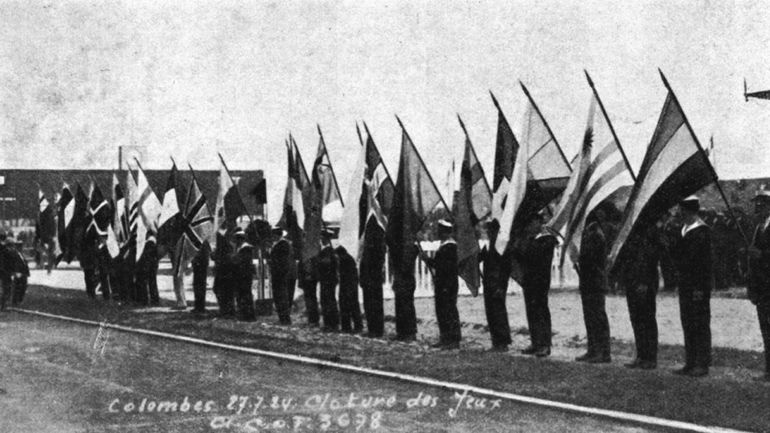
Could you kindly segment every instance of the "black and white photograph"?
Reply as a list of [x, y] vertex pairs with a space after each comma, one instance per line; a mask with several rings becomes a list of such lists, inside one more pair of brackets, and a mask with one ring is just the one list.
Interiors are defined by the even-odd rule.
[[585, 432], [770, 432], [770, 10], [766, 1], [555, 1], [107, 0], [0, 0], [0, 432], [198, 432], [202, 433], [321, 432]]

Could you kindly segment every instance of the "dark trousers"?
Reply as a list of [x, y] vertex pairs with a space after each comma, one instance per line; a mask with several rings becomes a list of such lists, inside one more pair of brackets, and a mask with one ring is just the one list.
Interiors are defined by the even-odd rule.
[[137, 302], [143, 305], [159, 305], [159, 295], [157, 285], [157, 267], [149, 267], [140, 270], [137, 274], [136, 279], [136, 284]]
[[489, 283], [484, 286], [483, 296], [486, 316], [493, 346], [503, 346], [511, 344], [510, 328], [506, 304], [507, 287], [503, 290], [491, 283]]
[[336, 296], [336, 284], [321, 282], [320, 299], [324, 328], [337, 330], [339, 326], [339, 314]]
[[159, 293], [157, 283], [157, 276], [158, 264], [156, 261], [153, 266], [150, 267], [147, 274], [147, 283], [149, 298], [151, 305], [159, 305], [160, 302], [159, 297]]
[[13, 284], [10, 277], [5, 278], [5, 277], [0, 280], [0, 310], [5, 310], [8, 303], [11, 299], [13, 288]]
[[362, 287], [364, 312], [367, 324], [367, 329], [370, 335], [375, 337], [384, 335], [384, 317], [383, 294], [382, 284], [373, 284]]
[[194, 264], [192, 268], [193, 270], [193, 280], [194, 304], [194, 312], [205, 312], [205, 303], [207, 280], [207, 265], [196, 265]]
[[238, 320], [249, 321], [256, 320], [255, 307], [252, 289], [252, 279], [250, 275], [246, 276], [240, 276], [235, 282], [236, 287], [235, 300], [237, 304]]
[[232, 285], [233, 283], [232, 279], [224, 275], [224, 272], [218, 271], [215, 276], [214, 289], [221, 316], [231, 318], [235, 316], [235, 310], [233, 289]]
[[149, 278], [145, 270], [139, 270], [136, 275], [135, 279], [134, 288], [136, 295], [135, 301], [141, 305], [149, 305], [149, 291], [148, 286]]
[[314, 280], [302, 280], [302, 287], [305, 303], [308, 323], [312, 325], [318, 325], [320, 320], [317, 293], [317, 282]]
[[350, 332], [352, 329], [359, 333], [363, 328], [362, 317], [358, 297], [358, 289], [357, 285], [340, 284], [339, 303], [341, 326], [342, 331]]
[[580, 292], [584, 318], [587, 335], [588, 356], [610, 356], [610, 330], [605, 308], [605, 294], [602, 292], [596, 292], [581, 290]]
[[291, 301], [289, 297], [289, 285], [290, 281], [283, 276], [279, 275], [274, 275], [272, 281], [272, 285], [273, 299], [275, 307], [280, 323], [287, 324], [291, 323], [290, 313], [291, 309]]
[[398, 338], [411, 338], [415, 337], [417, 332], [416, 313], [414, 302], [414, 289], [405, 289], [403, 290], [394, 291], [395, 299], [396, 333]]
[[710, 319], [710, 294], [706, 293], [703, 300], [693, 300], [692, 292], [686, 291], [681, 291], [681, 286], [679, 299], [680, 309], [680, 314], [684, 336], [684, 340], [686, 359], [685, 366], [689, 368], [697, 367], [702, 368], [708, 368], [711, 363], [711, 342]]
[[109, 300], [111, 296], [112, 289], [109, 269], [105, 266], [99, 266], [98, 271], [98, 280], [100, 289], [105, 300]]
[[11, 294], [11, 305], [16, 306], [22, 302], [26, 292], [27, 286], [27, 282], [28, 278], [25, 274], [20, 277], [13, 279], [12, 287], [13, 292]]
[[[526, 313], [531, 343], [534, 348], [538, 349], [551, 347], [551, 335], [552, 331], [551, 316], [548, 303], [548, 287], [532, 287], [531, 285], [525, 284], [523, 288], [523, 293]], [[602, 312], [604, 301], [602, 298]]]
[[459, 343], [461, 339], [461, 329], [458, 309], [457, 308], [457, 286], [449, 288], [436, 287], [434, 297], [437, 320], [440, 334], [440, 343], [444, 344], [455, 343]]
[[658, 329], [656, 319], [656, 291], [647, 286], [636, 285], [636, 286], [626, 288], [626, 295], [630, 319], [635, 339], [636, 353], [636, 358], [643, 361], [656, 362], [658, 349]]
[[766, 303], [757, 305], [757, 310], [761, 333], [763, 338], [765, 353], [765, 372], [770, 375], [770, 303]]
[[98, 277], [96, 273], [96, 268], [84, 268], [83, 270], [84, 274], [84, 278], [86, 293], [90, 298], [95, 298], [96, 287], [98, 284]]
[[293, 278], [288, 281], [287, 286], [287, 291], [286, 289], [289, 305], [289, 311], [293, 307], [293, 303], [296, 289], [297, 280]]

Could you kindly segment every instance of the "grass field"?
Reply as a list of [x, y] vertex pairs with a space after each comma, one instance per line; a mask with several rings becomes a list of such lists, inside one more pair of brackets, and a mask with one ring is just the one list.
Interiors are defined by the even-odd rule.
[[[24, 308], [165, 331], [228, 343], [303, 355], [430, 377], [588, 406], [619, 410], [703, 424], [757, 431], [770, 431], [770, 385], [751, 381], [751, 375], [759, 373], [762, 354], [756, 351], [717, 347], [714, 352], [715, 367], [709, 377], [701, 379], [682, 378], [670, 373], [681, 360], [682, 348], [676, 345], [663, 344], [660, 355], [661, 368], [654, 371], [629, 371], [620, 364], [634, 354], [631, 342], [617, 339], [613, 340], [614, 363], [609, 365], [585, 365], [569, 361], [571, 353], [582, 350], [582, 343], [568, 338], [558, 339], [552, 359], [538, 360], [513, 353], [502, 354], [485, 351], [483, 344], [473, 342], [487, 338], [483, 326], [467, 326], [464, 330], [465, 343], [460, 351], [440, 352], [428, 349], [429, 335], [413, 345], [366, 339], [358, 336], [324, 333], [301, 324], [301, 317], [294, 318], [300, 324], [289, 327], [276, 326], [274, 317], [265, 318], [255, 323], [244, 323], [214, 318], [196, 318], [186, 312], [172, 312], [165, 308], [136, 310], [86, 298], [84, 292], [31, 286]], [[520, 332], [515, 337], [515, 344], [521, 344], [527, 337]], [[424, 321], [419, 327], [428, 331], [436, 326]]]

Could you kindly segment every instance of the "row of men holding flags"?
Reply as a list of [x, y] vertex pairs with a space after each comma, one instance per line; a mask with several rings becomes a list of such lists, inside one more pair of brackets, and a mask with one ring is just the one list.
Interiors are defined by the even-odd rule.
[[[568, 257], [576, 268], [588, 340], [586, 353], [577, 360], [595, 363], [610, 362], [610, 328], [604, 304], [609, 281], [622, 286], [626, 292], [638, 353], [630, 368], [655, 368], [657, 364], [657, 326], [654, 307], [658, 284], [659, 251], [664, 244], [676, 264], [686, 361], [678, 373], [697, 377], [707, 375], [711, 362], [710, 299], [713, 283], [711, 231], [701, 218], [697, 191], [714, 182], [721, 193], [716, 174], [665, 77], [660, 73], [668, 94], [640, 169], [633, 171], [591, 78], [585, 75], [593, 91], [583, 146], [571, 165], [524, 84], [520, 85], [528, 101], [518, 140], [495, 97], [491, 95], [499, 117], [492, 186], [488, 184], [462, 120], [458, 119], [466, 137], [459, 187], [449, 209], [400, 119], [402, 141], [399, 168], [395, 183], [385, 167], [365, 122], [366, 140], [358, 130], [362, 150], [346, 200], [338, 241], [358, 262], [367, 325], [376, 337], [382, 329], [379, 317], [385, 256], [389, 254], [395, 300], [396, 340], [412, 341], [416, 335], [414, 261], [419, 257], [433, 269], [437, 320], [440, 330], [439, 348], [457, 348], [461, 336], [457, 308], [458, 275], [475, 296], [482, 283], [489, 327], [495, 350], [507, 350], [511, 340], [505, 301], [509, 278], [514, 278], [523, 287], [532, 345], [523, 352], [547, 357], [550, 352], [550, 314], [547, 303], [554, 247], [561, 245], [561, 267]], [[281, 222], [295, 246], [299, 263], [310, 262], [319, 250], [324, 208], [342, 200], [321, 134], [317, 156], [309, 177], [291, 134], [287, 142], [288, 176]], [[752, 262], [749, 286], [750, 300], [756, 304], [766, 348], [770, 346], [770, 246], [761, 242], [767, 227], [769, 195], [761, 191], [756, 200], [757, 217], [763, 220], [751, 241], [744, 233], [745, 251]], [[682, 228], [670, 239], [663, 239], [661, 227], [675, 208]], [[442, 244], [433, 257], [419, 248], [428, 232], [437, 232]], [[766, 350], [767, 372], [761, 379], [770, 379], [770, 357]], [[484, 231], [490, 243], [482, 249], [479, 241]], [[447, 217], [436, 225], [433, 217], [438, 212]], [[728, 212], [733, 211], [722, 193]]]
[[[525, 86], [521, 85], [528, 102], [518, 140], [493, 94], [492, 99], [499, 115], [493, 181], [490, 187], [461, 119], [460, 124], [466, 136], [459, 190], [455, 191], [452, 209], [447, 206], [403, 124], [400, 163], [395, 183], [389, 174], [365, 123], [366, 141], [359, 132], [361, 154], [344, 204], [321, 132], [318, 152], [309, 177], [292, 136], [287, 141], [288, 177], [279, 227], [292, 247], [298, 283], [308, 297], [315, 297], [325, 227], [324, 212], [335, 204], [344, 208], [338, 242], [356, 262], [369, 335], [383, 335], [382, 307], [385, 257], [389, 253], [396, 313], [396, 340], [414, 341], [417, 323], [414, 305], [415, 280], [414, 263], [418, 256], [434, 269], [436, 312], [441, 335], [437, 347], [456, 348], [460, 340], [456, 274], [475, 296], [484, 281], [484, 298], [494, 349], [507, 350], [511, 340], [505, 301], [509, 278], [514, 278], [523, 286], [533, 345], [524, 352], [546, 356], [550, 351], [550, 315], [547, 304], [553, 249], [560, 243], [564, 258], [568, 256], [577, 268], [589, 350], [579, 361], [610, 362], [609, 325], [604, 306], [608, 278], [625, 286], [638, 349], [637, 358], [629, 367], [655, 368], [657, 340], [654, 306], [657, 287], [657, 265], [650, 265], [657, 225], [668, 211], [679, 203], [684, 225], [671, 250], [679, 270], [680, 307], [685, 338], [686, 362], [680, 373], [696, 376], [706, 375], [711, 362], [709, 302], [712, 282], [709, 228], [699, 219], [697, 199], [688, 197], [718, 178], [662, 72], [668, 92], [657, 126], [638, 173], [631, 168], [591, 79], [586, 75], [593, 91], [583, 146], [573, 165], [568, 161], [551, 130]], [[93, 231], [109, 255], [115, 258], [129, 244], [128, 260], [139, 260], [157, 232], [158, 257], [163, 255], [163, 246], [173, 245], [175, 288], [180, 308], [186, 303], [179, 279], [188, 264], [215, 232], [234, 239], [236, 219], [245, 213], [242, 200], [223, 162], [216, 211], [212, 216], [193, 179], [184, 212], [171, 213], [177, 201], [160, 202], [151, 191], [139, 166], [135, 186], [129, 174], [129, 199], [115, 195], [116, 211], [111, 219], [99, 216], [102, 209], [92, 187], [85, 234]], [[750, 286], [751, 299], [756, 302], [766, 346], [768, 342], [770, 266], [756, 264]], [[61, 245], [68, 245], [68, 220], [74, 215], [64, 194], [59, 204]], [[435, 228], [442, 245], [432, 258], [420, 249], [420, 241]], [[770, 260], [770, 255], [758, 241], [746, 250], [758, 264]], [[166, 225], [173, 218], [179, 219], [176, 242], [165, 241]], [[293, 290], [293, 282], [274, 287], [274, 298], [292, 300], [280, 290]], [[607, 213], [623, 209], [617, 225], [608, 224]], [[490, 242], [482, 251], [478, 239], [483, 230]], [[432, 219], [438, 212], [446, 216], [439, 224]], [[763, 234], [767, 224], [756, 232], [755, 240]], [[72, 251], [62, 248], [65, 260]], [[229, 243], [220, 241], [214, 251]], [[215, 282], [215, 294], [223, 289]], [[277, 309], [285, 312], [284, 301]]]

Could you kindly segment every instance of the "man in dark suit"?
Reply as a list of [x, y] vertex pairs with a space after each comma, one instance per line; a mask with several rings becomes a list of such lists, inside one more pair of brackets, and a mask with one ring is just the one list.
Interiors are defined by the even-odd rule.
[[461, 338], [461, 329], [459, 315], [457, 308], [458, 282], [457, 244], [452, 237], [453, 230], [451, 222], [441, 219], [438, 223], [438, 237], [441, 243], [433, 258], [429, 257], [420, 249], [420, 254], [423, 261], [432, 269], [433, 275], [435, 307], [440, 336], [439, 341], [432, 346], [444, 350], [458, 349]]
[[502, 352], [507, 351], [511, 342], [510, 327], [506, 305], [507, 291], [511, 270], [511, 263], [509, 254], [499, 254], [494, 247], [499, 231], [500, 225], [498, 221], [494, 219], [486, 223], [486, 229], [489, 242], [488, 247], [482, 249], [479, 255], [479, 261], [483, 263], [483, 271], [482, 275], [484, 303], [487, 320], [492, 342], [492, 350]]
[[216, 297], [219, 308], [219, 314], [224, 318], [235, 319], [234, 292], [233, 287], [235, 283], [233, 277], [235, 273], [232, 262], [232, 256], [235, 252], [233, 247], [228, 240], [228, 235], [233, 231], [224, 232], [218, 231], [216, 234], [216, 248], [213, 255], [213, 259], [215, 263], [214, 274], [214, 281], [213, 290]]
[[748, 251], [749, 259], [748, 295], [751, 302], [756, 305], [758, 318], [765, 349], [765, 374], [756, 378], [757, 380], [770, 381], [770, 191], [760, 190], [754, 198], [755, 214], [758, 219], [751, 246]]
[[543, 214], [536, 214], [526, 227], [524, 235], [514, 245], [514, 256], [520, 265], [522, 274], [521, 281], [528, 324], [530, 333], [531, 345], [523, 350], [522, 353], [541, 357], [550, 356], [552, 332], [551, 316], [548, 303], [548, 296], [551, 284], [551, 268], [553, 260], [554, 249], [558, 242], [553, 233], [543, 226]]
[[607, 363], [611, 362], [610, 345], [610, 330], [605, 305], [605, 299], [607, 291], [606, 267], [607, 243], [605, 232], [602, 226], [605, 216], [603, 209], [597, 207], [586, 217], [586, 225], [582, 237], [578, 261], [579, 287], [587, 336], [587, 353], [576, 358], [577, 361], [592, 363]]
[[355, 259], [351, 256], [343, 246], [338, 246], [335, 250], [339, 260], [339, 305], [341, 325], [342, 332], [349, 332], [360, 333], [363, 329], [363, 325], [358, 296], [359, 281], [357, 268]]
[[635, 253], [630, 256], [628, 261], [619, 265], [621, 270], [618, 274], [618, 284], [625, 290], [630, 318], [635, 339], [636, 359], [630, 363], [624, 365], [629, 368], [652, 369], [657, 367], [658, 329], [656, 319], [656, 296], [659, 284], [658, 266], [663, 248], [661, 237], [662, 233], [658, 226], [652, 225], [645, 232], [640, 234], [635, 239], [629, 239], [629, 249]]
[[363, 294], [363, 302], [368, 332], [367, 336], [374, 338], [382, 337], [384, 333], [383, 285], [385, 281], [385, 265], [386, 253], [385, 232], [375, 218], [371, 218], [366, 222], [365, 233], [366, 241], [362, 247], [362, 252], [359, 273], [359, 279]]
[[138, 296], [137, 301], [144, 305], [159, 305], [159, 294], [157, 284], [157, 273], [159, 261], [156, 235], [153, 233], [148, 233], [143, 252], [136, 264], [136, 284]]
[[329, 332], [334, 332], [338, 331], [339, 325], [339, 313], [336, 294], [337, 285], [339, 281], [338, 272], [338, 258], [334, 249], [331, 245], [332, 232], [328, 230], [324, 230], [322, 234], [322, 248], [317, 257], [318, 280], [320, 284], [320, 299], [323, 321], [323, 330]]
[[290, 286], [293, 285], [297, 277], [297, 267], [294, 255], [294, 250], [283, 229], [277, 227], [273, 229], [273, 236], [276, 239], [271, 249], [269, 263], [273, 297], [276, 311], [279, 319], [279, 323], [286, 325], [291, 324], [291, 318], [290, 316], [292, 291]]
[[193, 258], [191, 262], [193, 275], [193, 282], [194, 304], [193, 313], [201, 314], [206, 312], [205, 302], [207, 283], [207, 274], [211, 252], [211, 248], [207, 240], [203, 242], [200, 249]]
[[27, 262], [22, 252], [22, 242], [16, 242], [13, 246], [9, 246], [10, 258], [10, 270], [12, 273], [12, 281], [11, 306], [17, 306], [22, 302], [26, 292], [28, 280], [30, 273]]
[[672, 251], [679, 277], [679, 301], [686, 356], [686, 364], [675, 373], [697, 377], [707, 375], [711, 361], [710, 300], [710, 296], [713, 286], [711, 228], [698, 217], [699, 201], [696, 196], [690, 196], [681, 201], [679, 205], [684, 225]]
[[252, 290], [252, 284], [256, 271], [253, 262], [253, 246], [246, 241], [246, 236], [244, 230], [239, 227], [234, 230], [232, 236], [235, 244], [234, 251], [230, 257], [232, 277], [232, 282], [235, 294], [235, 298], [237, 305], [238, 319], [244, 321], [252, 321], [256, 320], [254, 300]]

